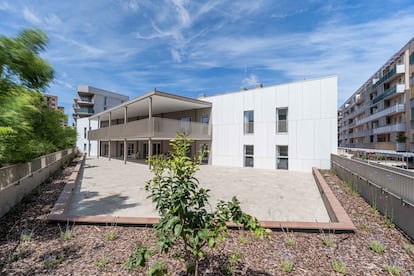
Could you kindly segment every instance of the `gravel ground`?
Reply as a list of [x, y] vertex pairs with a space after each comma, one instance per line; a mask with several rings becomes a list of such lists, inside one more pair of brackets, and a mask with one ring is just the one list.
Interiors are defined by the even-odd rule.
[[[323, 171], [324, 176], [358, 229], [355, 234], [315, 233], [291, 232], [287, 230], [271, 232], [271, 239], [257, 240], [250, 233], [231, 229], [229, 238], [219, 245], [219, 249], [210, 251], [207, 259], [200, 264], [201, 275], [247, 275], [289, 275], [281, 270], [281, 260], [288, 260], [294, 265], [290, 275], [337, 275], [332, 266], [332, 259], [340, 260], [345, 266], [348, 275], [391, 275], [384, 269], [384, 265], [395, 265], [402, 268], [401, 275], [414, 275], [414, 244], [397, 228], [387, 226], [381, 214], [376, 214], [362, 198], [351, 193], [336, 176], [327, 171]], [[149, 227], [140, 227], [109, 225], [93, 225], [49, 224], [46, 219], [76, 162], [72, 163], [56, 176], [40, 186], [17, 207], [0, 219], [0, 274], [5, 275], [73, 275], [124, 275], [128, 273], [123, 264], [133, 250], [136, 242], [157, 252], [157, 246], [153, 229]], [[158, 254], [151, 257], [150, 264], [161, 259], [165, 260], [171, 275], [185, 275], [185, 262], [175, 257], [178, 252], [171, 252], [169, 257]], [[375, 240], [381, 242], [385, 247], [384, 253], [375, 253], [368, 245]], [[146, 275], [149, 268], [132, 271], [136, 275]], [[61, 237], [65, 232], [70, 234], [66, 240]], [[110, 234], [114, 239], [107, 239]]]

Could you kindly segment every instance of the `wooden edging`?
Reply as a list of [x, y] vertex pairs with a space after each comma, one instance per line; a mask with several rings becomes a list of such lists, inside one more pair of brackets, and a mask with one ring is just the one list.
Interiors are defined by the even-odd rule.
[[[277, 221], [259, 221], [263, 227], [279, 230], [287, 229], [290, 231], [314, 231], [347, 232], [354, 232], [356, 228], [324, 179], [317, 168], [313, 168], [313, 174], [325, 205], [332, 222], [299, 222]], [[70, 216], [66, 215], [65, 211], [69, 205], [74, 191], [79, 179], [81, 168], [85, 160], [85, 156], [83, 156], [76, 166], [74, 171], [70, 176], [69, 180], [56, 203], [51, 213], [47, 219], [51, 221], [59, 221], [79, 223], [107, 224], [128, 225], [152, 225], [158, 222], [160, 218], [152, 217], [124, 217], [102, 216]], [[236, 228], [239, 226], [230, 222], [227, 226]]]

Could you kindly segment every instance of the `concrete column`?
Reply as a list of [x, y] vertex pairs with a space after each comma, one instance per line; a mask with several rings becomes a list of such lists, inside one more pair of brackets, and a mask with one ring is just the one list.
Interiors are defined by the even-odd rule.
[[111, 140], [108, 140], [108, 159], [110, 162], [111, 158]]
[[[90, 145], [89, 133], [87, 134], [88, 142], [88, 150], [87, 155], [89, 158], [90, 154], [90, 147], [91, 143]], [[91, 128], [91, 123], [89, 119], [88, 121], [88, 132], [89, 132]]]
[[[97, 156], [98, 160], [100, 156], [101, 151], [100, 153], [100, 141], [98, 138], [97, 143]], [[100, 122], [100, 118], [98, 115], [98, 129], [101, 128]]]
[[[150, 137], [148, 140], [148, 160], [151, 158], [152, 154], [152, 142]], [[149, 161], [148, 165], [149, 163], [149, 167], [151, 170], [151, 164]]]
[[111, 112], [109, 112], [109, 123], [108, 127], [112, 126], [111, 125]]
[[127, 158], [127, 141], [125, 137], [124, 142], [124, 153], [123, 151], [124, 157], [124, 164], [126, 164]]
[[124, 109], [124, 124], [128, 123], [127, 122], [127, 106], [125, 106]]

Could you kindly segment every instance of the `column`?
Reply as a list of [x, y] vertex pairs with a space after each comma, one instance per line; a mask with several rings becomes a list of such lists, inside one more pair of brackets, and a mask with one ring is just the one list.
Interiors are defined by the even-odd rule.
[[[149, 161], [152, 156], [152, 142], [150, 137], [148, 140], [148, 159]], [[149, 166], [149, 169], [151, 169], [151, 164], [152, 163], [148, 162]]]
[[111, 158], [111, 140], [108, 140], [108, 159], [110, 162]]
[[[152, 97], [149, 97], [148, 108], [149, 127], [148, 132], [149, 137], [148, 140], [148, 158], [150, 159], [152, 155], [152, 148], [151, 139], [151, 135], [153, 135], [154, 127], [154, 125], [152, 119]], [[149, 164], [149, 168], [151, 169], [151, 165], [152, 164], [148, 163]]]
[[[110, 162], [111, 158], [111, 141], [109, 138], [108, 143], [108, 159]], [[108, 128], [112, 127], [111, 126], [111, 112], [109, 112], [109, 119]], [[110, 128], [108, 132], [110, 133], [111, 132]]]
[[[87, 134], [88, 142], [88, 149], [87, 156], [90, 157], [90, 149], [91, 145], [89, 137], [89, 133]], [[89, 118], [88, 123], [88, 132], [89, 132], [91, 128], [91, 123]]]
[[[97, 158], [99, 159], [101, 153], [100, 149], [101, 151], [101, 145], [100, 147], [101, 142], [99, 138], [97, 141]], [[101, 128], [100, 122], [100, 118], [98, 115], [98, 129]]]
[[125, 137], [124, 140], [124, 153], [123, 151], [124, 157], [124, 164], [126, 164], [127, 158], [127, 141]]

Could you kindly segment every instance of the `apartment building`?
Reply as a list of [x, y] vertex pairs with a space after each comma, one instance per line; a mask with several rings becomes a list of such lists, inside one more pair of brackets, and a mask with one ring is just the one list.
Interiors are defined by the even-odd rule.
[[414, 37], [400, 50], [395, 54], [376, 72], [340, 107], [338, 112], [339, 142], [339, 147], [361, 148], [400, 151], [409, 151], [414, 152]]
[[88, 117], [92, 115], [106, 110], [110, 108], [118, 105], [124, 102], [129, 100], [129, 97], [124, 95], [86, 85], [78, 85], [77, 96], [74, 100], [73, 109], [73, 117], [76, 123], [78, 118]]
[[[91, 129], [87, 117], [97, 113], [102, 112], [113, 107], [121, 104], [129, 100], [129, 97], [124, 95], [86, 85], [79, 85], [77, 91], [78, 96], [74, 98], [73, 111], [74, 111], [73, 116], [75, 122], [77, 133], [77, 147], [81, 152], [86, 153], [92, 151], [92, 153], [96, 153], [97, 143], [96, 141], [88, 141], [85, 133]], [[96, 127], [93, 122], [91, 127]]]
[[48, 106], [49, 106], [49, 108], [54, 110], [58, 108], [58, 97], [54, 95], [48, 94], [43, 94]]
[[313, 166], [326, 169], [330, 167], [330, 154], [337, 151], [337, 77], [322, 78], [266, 87], [258, 86], [254, 89], [194, 99], [158, 91], [153, 91], [125, 103], [89, 117], [88, 125], [83, 127], [84, 137], [88, 137], [88, 142], [97, 141], [96, 152], [90, 151], [89, 155], [122, 158], [126, 161], [131, 158], [136, 159], [144, 159], [154, 154], [167, 153], [170, 149], [169, 140], [174, 138], [178, 132], [187, 134], [194, 141], [188, 153], [191, 157], [201, 150], [209, 150], [204, 163], [215, 165], [275, 169], [310, 172]]

